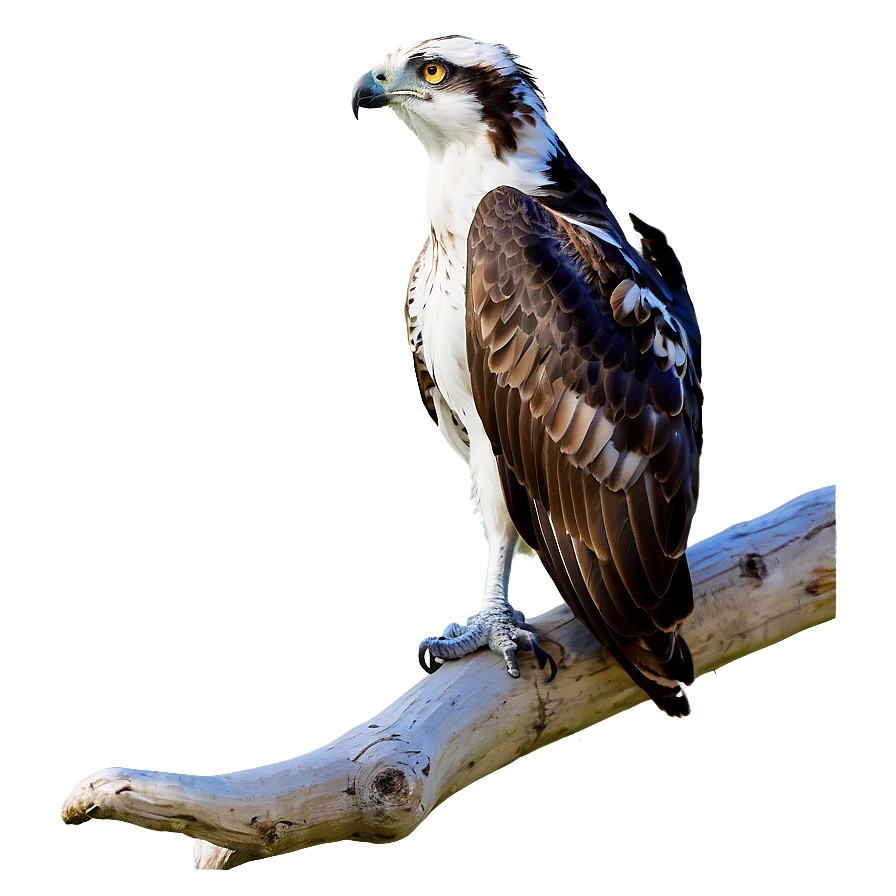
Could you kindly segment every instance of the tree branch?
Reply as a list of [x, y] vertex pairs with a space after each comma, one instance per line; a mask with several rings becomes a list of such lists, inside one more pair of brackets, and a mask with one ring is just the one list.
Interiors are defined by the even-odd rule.
[[[435, 675], [424, 678], [379, 715], [359, 725], [331, 743], [305, 755], [272, 765], [218, 776], [195, 776], [125, 769], [107, 769], [85, 779], [70, 793], [62, 812], [65, 823], [78, 824], [98, 817], [124, 821], [154, 830], [177, 831], [198, 839], [193, 852], [197, 868], [231, 868], [245, 862], [341, 839], [383, 842], [407, 837], [437, 805], [462, 788], [530, 752], [638, 704], [647, 698], [563, 605], [533, 620], [543, 644], [559, 664], [558, 677], [549, 684], [529, 653], [520, 654], [521, 679], [508, 677], [502, 659], [487, 651], [448, 664]], [[697, 610], [683, 628], [699, 675], [835, 616], [835, 490], [830, 486], [805, 495], [749, 523], [740, 523], [688, 550]]]

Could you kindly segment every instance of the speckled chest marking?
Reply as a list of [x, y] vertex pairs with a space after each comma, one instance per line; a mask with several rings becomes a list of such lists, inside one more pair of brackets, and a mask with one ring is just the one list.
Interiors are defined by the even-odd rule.
[[427, 299], [422, 315], [422, 336], [427, 366], [441, 394], [461, 423], [465, 423], [471, 414], [475, 413], [466, 353], [465, 294], [466, 259], [450, 245], [457, 240], [450, 237], [445, 239], [433, 233], [421, 273], [423, 277]]

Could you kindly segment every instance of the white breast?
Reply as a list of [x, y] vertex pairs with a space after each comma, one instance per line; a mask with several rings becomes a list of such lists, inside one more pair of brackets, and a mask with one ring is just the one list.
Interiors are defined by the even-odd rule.
[[464, 251], [459, 253], [456, 237], [432, 237], [420, 273], [426, 298], [421, 314], [422, 335], [427, 367], [443, 398], [461, 423], [466, 426], [471, 415], [475, 413], [466, 353], [465, 304], [466, 231], [461, 244]]
[[465, 309], [466, 257], [467, 236], [478, 204], [486, 193], [500, 185], [509, 185], [528, 193], [534, 193], [547, 182], [542, 161], [556, 144], [556, 136], [546, 127], [527, 129], [520, 137], [520, 151], [498, 159], [484, 135], [479, 139], [452, 145], [431, 161], [427, 195], [427, 204], [432, 230], [428, 254], [421, 267], [426, 301], [422, 314], [423, 339], [427, 366], [444, 398], [466, 427], [475, 413], [466, 354]]

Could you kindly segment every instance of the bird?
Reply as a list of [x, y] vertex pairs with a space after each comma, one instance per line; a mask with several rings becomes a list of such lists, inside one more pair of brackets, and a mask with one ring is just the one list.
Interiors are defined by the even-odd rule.
[[[423, 406], [449, 444], [469, 464], [475, 508], [482, 520], [489, 552], [481, 610], [419, 644], [420, 662], [429, 673], [486, 645], [503, 659], [510, 676], [519, 677], [518, 650], [529, 650], [556, 675], [557, 664], [538, 642], [538, 633], [507, 598], [511, 564], [523, 541], [537, 554], [573, 614], [602, 644], [650, 699], [672, 717], [690, 713], [685, 686], [694, 682], [694, 662], [679, 629], [695, 606], [685, 547], [697, 502], [702, 431], [701, 344], [699, 327], [680, 264], [662, 231], [631, 215], [641, 250], [632, 247], [598, 186], [577, 163], [547, 121], [545, 100], [529, 68], [503, 45], [452, 34], [399, 48], [359, 78], [353, 88], [352, 111], [390, 107], [421, 141], [430, 159], [426, 201], [430, 230], [411, 271], [405, 303], [408, 340]], [[629, 128], [620, 120], [599, 138], [618, 141]]]

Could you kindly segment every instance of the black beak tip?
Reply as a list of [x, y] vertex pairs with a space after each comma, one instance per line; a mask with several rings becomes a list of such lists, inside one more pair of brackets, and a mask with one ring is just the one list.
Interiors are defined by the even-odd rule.
[[352, 111], [357, 121], [359, 108], [378, 108], [389, 104], [389, 95], [383, 87], [373, 76], [372, 72], [368, 72], [359, 79], [354, 86], [352, 98]]

